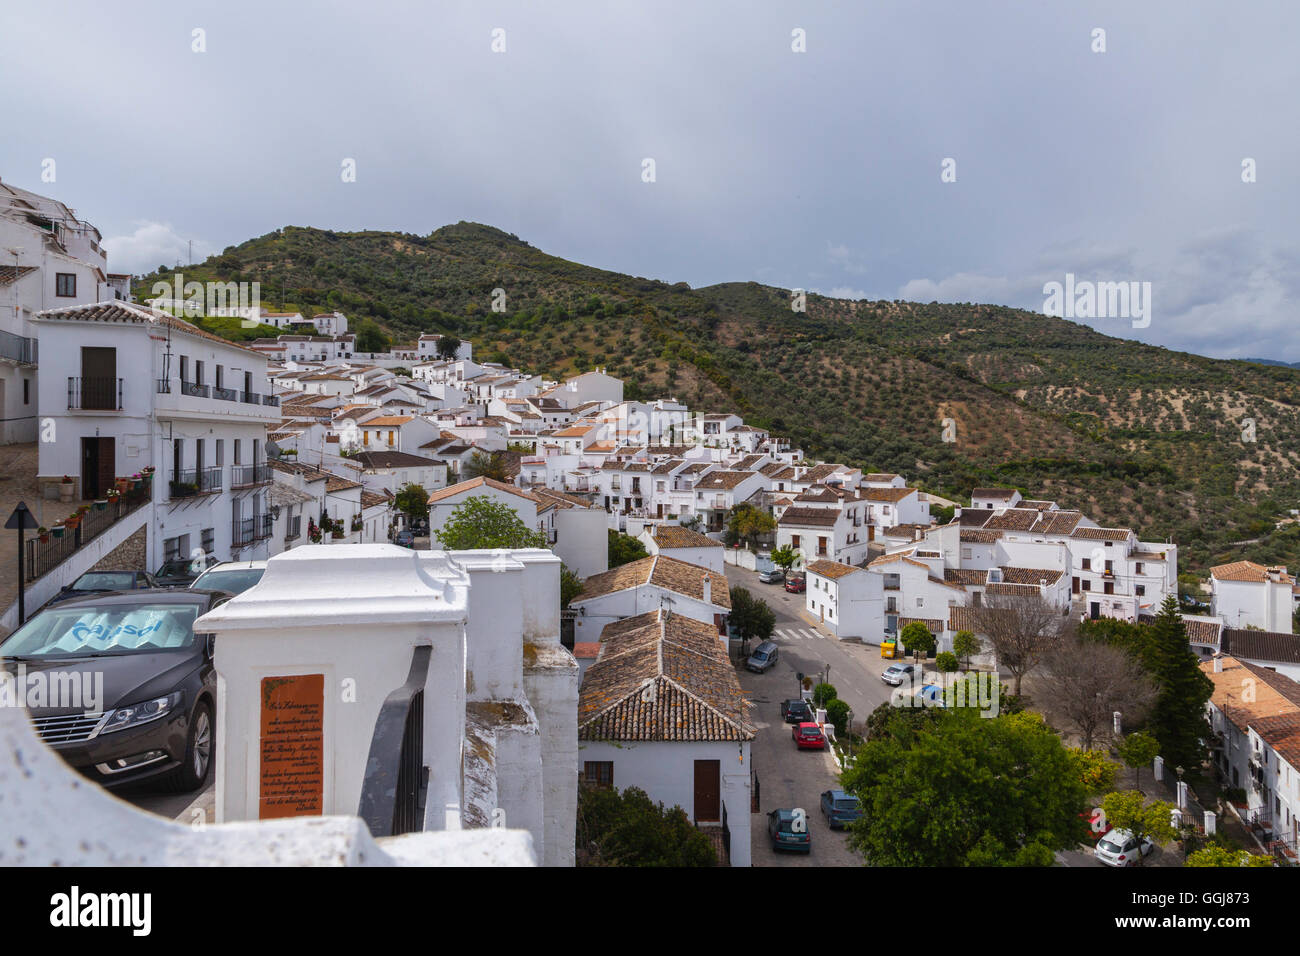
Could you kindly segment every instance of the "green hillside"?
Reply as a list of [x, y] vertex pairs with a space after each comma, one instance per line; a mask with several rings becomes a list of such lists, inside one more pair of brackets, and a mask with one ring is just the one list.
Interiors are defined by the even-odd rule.
[[[545, 254], [513, 236], [487, 226], [461, 222], [424, 236], [379, 232], [341, 233], [292, 226], [243, 243], [184, 271], [186, 280], [261, 281], [263, 304], [274, 310], [343, 310], [360, 336], [406, 344], [425, 331], [451, 332], [474, 343], [475, 353], [556, 378], [599, 365], [626, 380], [628, 397], [674, 396], [700, 411], [733, 410], [790, 438], [816, 456], [903, 474], [929, 491], [960, 498], [976, 485], [997, 483], [1080, 508], [1101, 522], [1134, 526], [1148, 539], [1172, 538], [1183, 547], [1183, 568], [1202, 571], [1212, 563], [1241, 558], [1300, 566], [1300, 528], [1274, 525], [1300, 503], [1300, 369], [1204, 358], [1107, 336], [1083, 325], [1001, 306], [844, 301], [809, 295], [806, 314], [791, 311], [789, 292], [747, 282], [696, 288], [600, 270]], [[1255, 419], [1255, 442], [1243, 441], [1242, 418]], [[137, 298], [171, 270], [142, 278]], [[505, 312], [492, 311], [494, 289], [505, 290]], [[944, 442], [944, 419], [955, 424], [956, 442]]]

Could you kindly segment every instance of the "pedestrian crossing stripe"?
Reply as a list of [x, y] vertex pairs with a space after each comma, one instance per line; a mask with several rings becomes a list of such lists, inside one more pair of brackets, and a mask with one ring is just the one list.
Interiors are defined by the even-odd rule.
[[775, 637], [785, 640], [806, 639], [825, 639], [826, 635], [818, 631], [811, 629], [783, 629], [775, 631]]

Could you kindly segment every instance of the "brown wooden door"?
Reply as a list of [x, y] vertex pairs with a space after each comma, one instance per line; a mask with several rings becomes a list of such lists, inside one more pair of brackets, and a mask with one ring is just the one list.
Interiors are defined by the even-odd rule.
[[1072, 578], [1072, 593], [1076, 595], [1080, 593], [1080, 578], [1076, 576]]
[[720, 820], [720, 760], [695, 760], [694, 765], [694, 818], [696, 822], [715, 822]]
[[114, 485], [115, 473], [115, 440], [111, 438], [82, 437], [82, 498], [91, 499], [101, 498]]

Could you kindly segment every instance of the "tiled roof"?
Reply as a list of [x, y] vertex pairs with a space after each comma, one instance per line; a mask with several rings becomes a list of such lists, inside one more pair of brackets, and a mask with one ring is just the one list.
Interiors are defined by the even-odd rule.
[[831, 509], [801, 507], [793, 506], [785, 510], [778, 522], [780, 526], [801, 527], [833, 527], [839, 518], [839, 512]]
[[598, 597], [640, 586], [652, 585], [703, 601], [703, 579], [710, 578], [710, 604], [729, 609], [731, 606], [726, 577], [703, 567], [660, 554], [636, 560], [585, 579], [582, 594], [570, 603], [576, 606]]
[[1071, 533], [1071, 537], [1080, 539], [1103, 540], [1126, 540], [1132, 533], [1130, 529], [1120, 528], [1103, 528], [1081, 527]]
[[1252, 721], [1252, 725], [1261, 738], [1270, 746], [1294, 769], [1300, 770], [1300, 714], [1258, 718]]
[[428, 504], [433, 504], [464, 492], [485, 487], [512, 494], [529, 500], [538, 503], [537, 497], [516, 487], [485, 476], [479, 476], [433, 492], [428, 499]]
[[868, 487], [859, 489], [859, 497], [863, 500], [885, 502], [896, 502], [916, 493], [917, 489], [913, 488], [880, 488]]
[[1030, 531], [1039, 520], [1039, 513], [1031, 509], [1013, 508], [993, 516], [982, 526], [988, 530], [995, 530], [1021, 532]]
[[954, 631], [965, 630], [978, 633], [976, 625], [977, 618], [976, 613], [978, 609], [968, 606], [951, 606], [949, 610], [949, 616], [948, 623], [949, 629]]
[[[1218, 580], [1243, 582], [1262, 583], [1268, 580], [1267, 574], [1269, 569], [1262, 565], [1247, 561], [1239, 561], [1233, 563], [1212, 567], [1210, 572], [1212, 577]], [[1286, 573], [1284, 568], [1278, 568], [1280, 581], [1293, 585], [1293, 579]]]
[[362, 487], [361, 483], [332, 473], [327, 473], [326, 482], [326, 492], [334, 492], [353, 489]]
[[1019, 595], [1026, 595], [1030, 596], [1038, 594], [1039, 590], [1037, 585], [996, 582], [987, 584], [986, 591], [990, 594]]
[[719, 470], [708, 473], [694, 486], [699, 490], [729, 490], [737, 487], [746, 480], [754, 477], [754, 473], [746, 471]]
[[1012, 584], [1038, 585], [1043, 581], [1049, 584], [1054, 584], [1061, 578], [1064, 572], [1060, 570], [1053, 570], [1005, 566], [1000, 568], [1005, 583]]
[[945, 580], [955, 584], [979, 586], [985, 584], [987, 580], [987, 572], [983, 570], [972, 569], [944, 568], [944, 574]]
[[714, 628], [683, 615], [654, 611], [608, 625], [602, 634], [600, 654], [584, 676], [578, 702], [579, 740], [697, 741], [752, 741], [756, 732], [746, 719], [747, 703], [725, 649]]
[[654, 540], [660, 549], [712, 547], [724, 547], [721, 542], [697, 531], [677, 524], [659, 524], [649, 529]]
[[892, 481], [898, 478], [898, 475], [891, 473], [869, 473], [864, 478], [864, 480], [873, 482]]
[[126, 303], [118, 300], [39, 311], [34, 318], [38, 320], [82, 320], [112, 322], [151, 323], [229, 347], [262, 356], [258, 351], [215, 335], [170, 314], [132, 303]]
[[830, 579], [838, 579], [860, 569], [852, 566], [829, 560], [818, 560], [806, 566], [806, 572]]
[[[1190, 643], [1216, 646], [1220, 646], [1221, 640], [1222, 622], [1215, 619], [1196, 619], [1185, 616], [1183, 620], [1186, 635]], [[1229, 650], [1225, 647], [1221, 647], [1225, 653]], [[1254, 655], [1244, 654], [1249, 657]]]
[[899, 634], [910, 623], [915, 622], [919, 622], [926, 626], [929, 631], [933, 634], [940, 634], [944, 629], [944, 621], [940, 619], [928, 619], [899, 616], [898, 621]]
[[987, 544], [994, 543], [1000, 539], [1002, 535], [1001, 531], [978, 529], [969, 529], [963, 528], [959, 533], [960, 541], [970, 543], [983, 543]]
[[542, 487], [538, 487], [529, 491], [544, 503], [553, 505], [562, 509], [579, 508], [590, 508], [594, 506], [588, 501], [576, 496]]
[[363, 508], [368, 508], [387, 504], [390, 500], [388, 496], [383, 494], [363, 489], [361, 493], [361, 504]]
[[415, 416], [381, 416], [366, 421], [361, 424], [365, 427], [398, 427], [415, 420]]
[[827, 463], [818, 464], [807, 470], [799, 480], [811, 482], [819, 482], [836, 473], [842, 466], [837, 464]]
[[1016, 493], [1015, 489], [997, 488], [974, 488], [971, 493], [972, 499], [978, 498], [985, 499], [1008, 500]]
[[[1300, 637], [1295, 634], [1236, 628], [1224, 628], [1221, 637], [1221, 649], [1223, 653], [1233, 655], [1239, 658], [1277, 663], [1300, 664]], [[1189, 628], [1189, 640], [1192, 635]]]

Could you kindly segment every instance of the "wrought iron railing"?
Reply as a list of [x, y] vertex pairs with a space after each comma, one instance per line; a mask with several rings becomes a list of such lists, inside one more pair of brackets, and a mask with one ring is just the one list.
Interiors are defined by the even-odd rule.
[[130, 491], [125, 495], [107, 503], [102, 509], [96, 507], [84, 514], [76, 528], [64, 530], [60, 537], [55, 537], [51, 531], [44, 542], [37, 536], [26, 541], [27, 550], [25, 572], [25, 580], [29, 583], [45, 575], [116, 523], [148, 501], [147, 483], [140, 489]]
[[206, 398], [210, 398], [210, 391], [209, 386], [192, 382], [181, 381], [181, 388], [182, 394], [191, 397]]
[[430, 663], [431, 646], [415, 647], [406, 683], [387, 696], [377, 717], [368, 756], [358, 811], [375, 838], [423, 830], [424, 803], [429, 769], [423, 765], [423, 696]]
[[184, 469], [178, 472], [173, 472], [169, 485], [169, 499], [175, 499], [193, 497], [197, 495], [216, 493], [222, 491], [222, 470], [220, 465], [201, 469]]
[[231, 485], [232, 489], [252, 487], [256, 485], [268, 483], [272, 480], [269, 465], [264, 463], [244, 466], [232, 466], [232, 478]]
[[231, 547], [236, 548], [244, 547], [252, 543], [254, 536], [255, 519], [251, 517], [244, 519], [233, 519], [232, 524]]
[[67, 409], [72, 410], [103, 410], [116, 411], [122, 409], [123, 389], [123, 379], [108, 377], [70, 377], [68, 379], [68, 400]]
[[224, 401], [233, 402], [237, 401], [239, 393], [234, 389], [214, 386], [212, 390], [212, 396], [216, 399]]

